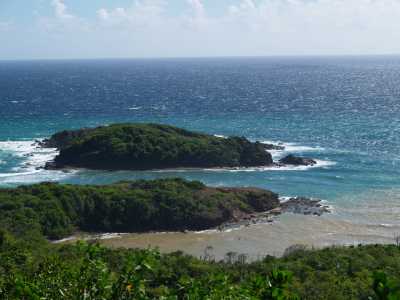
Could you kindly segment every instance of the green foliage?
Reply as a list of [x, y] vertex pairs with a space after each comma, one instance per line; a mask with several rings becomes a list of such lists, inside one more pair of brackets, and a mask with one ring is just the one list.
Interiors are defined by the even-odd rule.
[[[95, 244], [78, 243], [74, 246], [55, 247], [49, 256], [38, 258], [33, 264], [19, 265], [11, 272], [0, 272], [0, 299], [143, 299], [230, 299], [294, 299], [287, 291], [287, 285], [290, 280], [290, 273], [279, 271], [272, 272], [270, 276], [245, 279], [241, 281], [235, 280], [233, 276], [228, 273], [224, 273], [217, 265], [208, 267], [208, 271], [195, 275], [194, 270], [197, 265], [205, 265], [204, 262], [180, 254], [162, 255], [157, 250], [110, 250]], [[180, 273], [170, 268], [178, 264], [185, 271]], [[120, 263], [118, 268], [113, 268], [110, 262], [114, 258]]]
[[116, 124], [90, 129], [84, 129], [73, 131], [63, 131], [52, 136], [45, 144], [60, 148], [60, 154], [56, 158], [56, 165], [61, 166], [67, 166], [84, 167], [98, 169], [154, 169], [184, 167], [227, 167], [268, 165], [272, 163], [272, 158], [261, 143], [253, 143], [242, 137], [235, 137], [223, 138], [189, 131], [172, 126], [155, 124]]
[[[277, 299], [281, 300], [298, 299], [399, 299], [399, 273], [398, 269], [400, 250], [393, 246], [365, 246], [353, 248], [331, 248], [314, 251], [304, 251], [298, 255], [292, 254], [283, 258], [268, 257], [264, 260], [246, 264], [236, 262], [226, 263], [200, 260], [180, 253], [162, 254], [154, 249], [141, 250], [135, 249], [109, 249], [97, 244], [79, 242], [74, 245], [50, 245], [45, 242], [35, 246], [36, 252], [29, 242], [20, 241], [3, 231], [0, 249], [0, 299], [176, 299], [190, 300], [194, 299], [259, 300]], [[363, 261], [352, 273], [348, 272], [346, 265], [341, 266], [349, 257], [356, 263]], [[385, 273], [376, 270], [385, 269]], [[379, 251], [380, 256], [374, 256]]]
[[199, 230], [217, 226], [231, 219], [235, 211], [246, 213], [269, 210], [277, 206], [279, 202], [276, 194], [265, 190], [251, 189], [210, 188], [199, 182], [180, 179], [162, 179], [150, 181], [143, 180], [128, 182], [124, 182], [102, 186], [88, 186], [45, 183], [21, 187], [14, 189], [0, 189], [0, 228], [7, 229], [18, 237], [29, 239], [43, 235], [51, 239], [66, 237], [77, 229], [92, 232], [139, 232], [151, 230]]
[[374, 279], [373, 288], [377, 297], [378, 300], [393, 300], [400, 299], [400, 282], [397, 278], [397, 280], [389, 279], [387, 275], [385, 273], [381, 272], [375, 272], [374, 275]]

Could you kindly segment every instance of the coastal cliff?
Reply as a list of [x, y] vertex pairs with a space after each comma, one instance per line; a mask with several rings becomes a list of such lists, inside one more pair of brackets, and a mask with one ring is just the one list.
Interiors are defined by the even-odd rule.
[[80, 167], [94, 169], [129, 170], [159, 169], [185, 167], [190, 168], [239, 167], [266, 166], [273, 164], [272, 155], [266, 151], [266, 146], [258, 142], [252, 142], [243, 137], [232, 137], [224, 138], [206, 134], [194, 132], [168, 125], [152, 124], [114, 124], [107, 126], [67, 131], [63, 131], [55, 134], [48, 139], [41, 142], [41, 146], [58, 148], [60, 152], [53, 162], [48, 164], [46, 168]]

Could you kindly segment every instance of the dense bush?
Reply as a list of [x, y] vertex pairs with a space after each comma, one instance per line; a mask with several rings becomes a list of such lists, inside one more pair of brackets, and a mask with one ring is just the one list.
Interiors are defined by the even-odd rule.
[[108, 126], [104, 126], [92, 129], [84, 129], [73, 131], [64, 131], [54, 135], [43, 144], [61, 149], [60, 154], [56, 157], [55, 162], [58, 167], [70, 166], [100, 169], [155, 169], [181, 167], [227, 167], [268, 165], [272, 163], [272, 157], [265, 149], [264, 145], [258, 142], [253, 143], [242, 137], [234, 137], [224, 138], [193, 132], [167, 125], [149, 124], [116, 124]]
[[383, 300], [398, 299], [400, 283], [400, 249], [395, 246], [370, 245], [350, 248], [340, 247], [309, 251], [303, 250], [282, 258], [267, 257], [263, 260], [247, 264], [239, 260], [217, 262], [197, 259], [179, 252], [170, 254], [160, 254], [157, 250], [119, 249], [109, 249], [95, 244], [78, 242], [74, 245], [51, 245], [46, 242], [41, 243], [16, 239], [2, 230], [0, 234], [0, 299], [168, 299], [256, 300], [279, 299], [376, 299]]
[[6, 228], [17, 236], [29, 235], [36, 231], [51, 239], [64, 237], [72, 233], [76, 229], [93, 232], [139, 232], [153, 230], [183, 230], [188, 229], [199, 230], [217, 226], [224, 222], [231, 220], [235, 213], [249, 213], [271, 209], [279, 204], [278, 196], [270, 191], [258, 189], [218, 188], [207, 187], [198, 181], [188, 181], [181, 179], [162, 179], [149, 181], [143, 180], [100, 186], [91, 186], [45, 183], [19, 187], [15, 189], [0, 189], [0, 228]]
[[[0, 268], [0, 299], [7, 299], [125, 299], [225, 299], [229, 300], [262, 299], [297, 299], [287, 288], [292, 276], [287, 272], [275, 270], [266, 276], [259, 276], [255, 274], [239, 280], [228, 272], [224, 272], [224, 265], [207, 263], [179, 253], [167, 255], [161, 255], [157, 250], [110, 250], [97, 245], [79, 243], [74, 246], [51, 247], [47, 255], [38, 255], [26, 260], [27, 254], [20, 248], [16, 248], [15, 244], [9, 242], [1, 246], [2, 259], [8, 259], [7, 268]], [[26, 258], [23, 262], [15, 261], [15, 256], [10, 250]]]

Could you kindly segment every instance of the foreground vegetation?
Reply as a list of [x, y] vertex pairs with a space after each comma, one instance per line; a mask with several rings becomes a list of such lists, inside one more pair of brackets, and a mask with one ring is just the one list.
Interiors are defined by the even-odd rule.
[[299, 248], [286, 254], [283, 258], [267, 257], [261, 261], [246, 264], [246, 256], [229, 253], [224, 261], [216, 262], [209, 256], [199, 259], [181, 253], [161, 254], [156, 250], [110, 249], [94, 244], [80, 242], [74, 245], [51, 245], [40, 237], [20, 241], [2, 229], [0, 236], [0, 299], [172, 299], [230, 299], [234, 300], [279, 299], [400, 299], [399, 289], [400, 267], [400, 248], [393, 245], [376, 245], [344, 248], [331, 248], [320, 250], [304, 250]]
[[44, 146], [60, 148], [60, 153], [53, 164], [48, 164], [48, 167], [60, 168], [65, 167], [81, 167], [97, 169], [155, 169], [185, 167], [218, 167], [259, 166], [272, 164], [272, 157], [266, 150], [264, 145], [258, 142], [253, 143], [242, 137], [235, 137], [223, 138], [190, 131], [167, 125], [151, 124], [116, 124], [94, 128], [60, 132], [55, 134], [43, 143]]
[[209, 188], [198, 182], [191, 182], [180, 179], [164, 179], [164, 180], [124, 182], [106, 186], [80, 186], [46, 183], [0, 190], [0, 299], [46, 300], [55, 299], [83, 299], [194, 300], [201, 299], [214, 300], [319, 299], [372, 299], [387, 300], [400, 299], [400, 245], [375, 245], [352, 247], [337, 247], [318, 250], [308, 250], [299, 246], [288, 249], [282, 258], [268, 257], [256, 262], [248, 262], [245, 254], [228, 253], [223, 261], [215, 261], [209, 248], [201, 259], [195, 258], [182, 253], [162, 254], [156, 249], [108, 249], [94, 242], [81, 242], [71, 245], [51, 244], [47, 239], [63, 237], [77, 229], [106, 231], [133, 230], [146, 230], [154, 228], [174, 228], [183, 224], [196, 227], [203, 222], [221, 221], [235, 213], [266, 209], [277, 204], [277, 195], [269, 191], [254, 189]]
[[71, 234], [76, 230], [81, 230], [91, 232], [140, 232], [154, 230], [200, 230], [218, 226], [223, 223], [247, 214], [269, 210], [279, 205], [278, 195], [266, 190], [251, 188], [211, 188], [197, 181], [188, 181], [181, 179], [161, 179], [159, 180], [142, 180], [99, 186], [72, 185], [52, 183], [44, 183], [20, 187], [13, 189], [0, 189], [0, 228], [6, 229], [18, 237], [28, 235], [35, 231], [51, 239], [63, 238]]

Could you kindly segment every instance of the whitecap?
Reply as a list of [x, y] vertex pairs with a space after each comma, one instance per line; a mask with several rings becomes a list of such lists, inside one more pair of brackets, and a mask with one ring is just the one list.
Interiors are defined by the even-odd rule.
[[43, 168], [47, 162], [53, 160], [58, 153], [57, 148], [43, 148], [39, 147], [36, 141], [28, 140], [21, 141], [0, 141], [0, 153], [3, 152], [10, 156], [15, 158], [19, 161], [18, 165], [0, 174], [0, 184], [26, 184], [43, 181], [56, 181], [72, 175], [78, 171], [74, 170], [67, 173], [60, 170], [44, 170]]
[[6, 173], [0, 173], [0, 178], [4, 178], [20, 176], [31, 175], [37, 173], [38, 173], [41, 171], [39, 170], [35, 171], [27, 172]]
[[77, 170], [66, 172], [55, 170], [47, 170], [42, 169], [29, 172], [5, 173], [0, 173], [0, 185], [14, 185], [29, 184], [41, 182], [57, 182], [73, 175], [78, 172]]
[[16, 172], [23, 171], [23, 175], [31, 173], [41, 167], [44, 167], [45, 163], [54, 159], [58, 152], [57, 148], [44, 148], [38, 147], [36, 141], [29, 140], [27, 141], [0, 141], [0, 152], [4, 152], [8, 153], [13, 156], [21, 159], [21, 163], [11, 171]]
[[134, 107], [129, 107], [128, 110], [139, 110], [143, 107], [137, 106], [132, 106]]
[[329, 168], [337, 163], [332, 161], [327, 160], [323, 160], [315, 159], [316, 164], [307, 166], [285, 165], [281, 166], [276, 165], [255, 167], [249, 167], [217, 168], [180, 168], [162, 169], [158, 169], [152, 170], [149, 172], [160, 173], [171, 173], [169, 172], [178, 173], [193, 172], [197, 171], [216, 172], [251, 172], [274, 171], [305, 171], [310, 169], [323, 168]]
[[321, 152], [325, 150], [324, 148], [320, 147], [314, 147], [302, 145], [300, 145], [296, 143], [289, 143], [280, 141], [276, 141], [264, 140], [265, 141], [261, 141], [261, 143], [266, 144], [270, 144], [284, 147], [284, 149], [282, 150], [268, 150], [268, 151], [272, 156], [275, 160], [281, 158], [287, 154], [290, 153], [296, 153], [317, 152]]
[[272, 171], [305, 171], [310, 169], [321, 168], [327, 168], [336, 164], [336, 162], [325, 160], [320, 160], [316, 159], [316, 164], [311, 166], [312, 165], [306, 166], [287, 165], [281, 166], [274, 165], [270, 166], [252, 167], [225, 168], [213, 168], [205, 169], [203, 170], [209, 171], [213, 171], [220, 172], [218, 171], [240, 172], [249, 172]]

